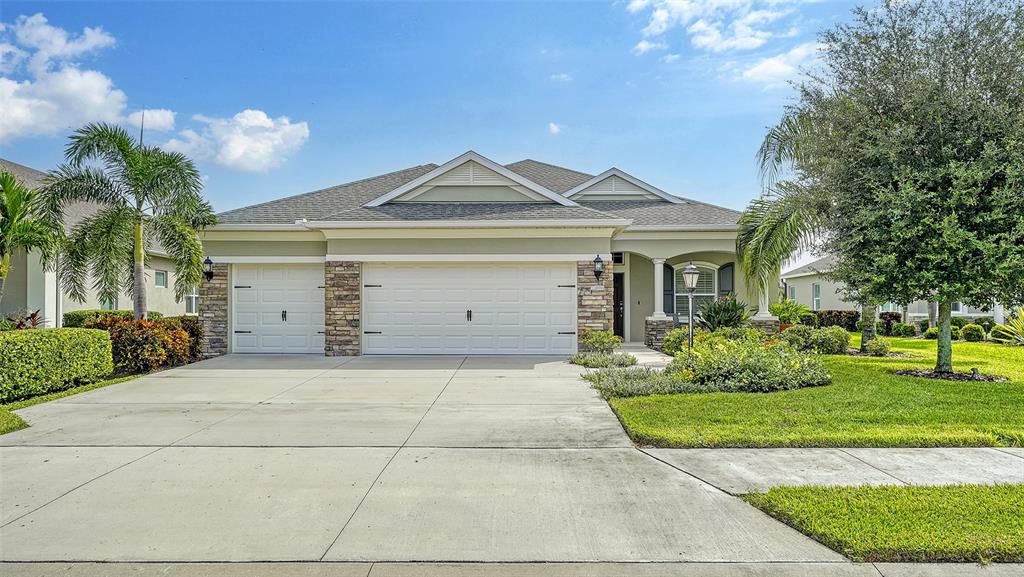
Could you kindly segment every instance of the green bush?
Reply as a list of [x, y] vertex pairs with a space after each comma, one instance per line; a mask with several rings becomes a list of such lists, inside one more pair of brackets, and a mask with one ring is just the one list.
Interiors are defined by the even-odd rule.
[[730, 296], [725, 296], [718, 299], [706, 302], [700, 308], [698, 323], [701, 328], [712, 331], [722, 328], [734, 328], [743, 326], [749, 317], [748, 305]]
[[888, 355], [892, 343], [887, 339], [883, 337], [878, 337], [866, 343], [865, 348], [867, 353], [873, 356], [883, 357]]
[[690, 383], [659, 370], [647, 367], [621, 368], [604, 369], [587, 374], [583, 378], [591, 382], [594, 388], [606, 399], [614, 398], [643, 396], [659, 394], [672, 394], [702, 392], [711, 392], [711, 389]]
[[987, 333], [991, 332], [996, 325], [993, 317], [989, 316], [982, 316], [974, 319], [973, 323], [981, 326], [985, 331]]
[[950, 320], [951, 326], [958, 328], [961, 328], [970, 322], [965, 318], [956, 316], [952, 316]]
[[985, 331], [983, 327], [977, 324], [966, 324], [961, 330], [961, 335], [964, 340], [970, 342], [977, 342], [985, 340]]
[[903, 337], [912, 337], [916, 336], [916, 325], [913, 323], [895, 323], [892, 327], [892, 336]]
[[816, 329], [806, 325], [802, 325], [798, 324], [788, 328], [783, 331], [778, 335], [778, 339], [801, 351], [813, 349], [813, 334]]
[[923, 333], [923, 338], [928, 339], [936, 340], [938, 337], [938, 327], [929, 327]]
[[818, 316], [813, 312], [808, 312], [800, 314], [799, 319], [799, 324], [813, 327], [817, 328], [819, 325], [819, 321]]
[[113, 369], [111, 339], [105, 331], [73, 328], [8, 331], [0, 333], [0, 402], [4, 403], [67, 389], [82, 383], [97, 380], [111, 373]]
[[857, 323], [860, 318], [860, 312], [855, 310], [822, 310], [816, 311], [819, 321], [819, 327], [839, 326], [849, 331], [857, 330]]
[[953, 325], [955, 326], [951, 326], [951, 340], [961, 340], [962, 334], [960, 327]]
[[88, 321], [87, 328], [107, 329], [112, 345], [114, 367], [121, 373], [132, 373], [147, 372], [163, 366], [172, 366], [189, 362], [190, 354], [190, 335], [184, 330], [165, 326], [162, 322], [143, 320], [124, 320], [117, 317], [101, 316]]
[[580, 343], [584, 352], [589, 352], [610, 353], [621, 344], [621, 338], [615, 335], [610, 331], [597, 331], [584, 329]]
[[893, 326], [902, 321], [902, 313], [898, 312], [881, 312], [879, 315], [879, 320], [880, 326], [877, 332], [888, 337], [893, 335]]
[[926, 318], [918, 321], [918, 328], [922, 334], [926, 333], [930, 327], [930, 321]]
[[16, 325], [12, 322], [2, 318], [0, 318], [0, 332], [14, 330], [16, 329]]
[[633, 355], [622, 353], [579, 353], [570, 358], [570, 363], [591, 368], [625, 367], [637, 364], [637, 359]]
[[817, 353], [824, 354], [843, 354], [849, 348], [851, 337], [850, 333], [842, 327], [834, 325], [834, 326], [825, 327], [815, 330], [812, 335], [812, 347]]
[[204, 335], [204, 330], [201, 321], [195, 316], [179, 316], [162, 318], [159, 322], [170, 329], [180, 329], [186, 332], [189, 338], [189, 360], [193, 362], [203, 359], [202, 346]]
[[689, 332], [687, 327], [678, 327], [667, 332], [663, 340], [662, 348], [662, 352], [670, 356], [674, 356], [679, 351], [687, 347]]
[[727, 328], [721, 329], [711, 332], [699, 332], [695, 337], [695, 343], [711, 340], [748, 340], [754, 342], [763, 342], [769, 340], [770, 336], [762, 330], [752, 327], [739, 327], [737, 328]]
[[679, 352], [664, 372], [679, 379], [711, 390], [729, 392], [768, 392], [828, 384], [832, 379], [821, 363], [811, 355], [797, 350], [785, 343], [779, 342], [767, 343], [746, 339], [709, 339], [696, 344], [692, 350]]
[[773, 303], [769, 305], [769, 310], [774, 316], [778, 317], [781, 323], [790, 324], [795, 324], [799, 322], [802, 315], [811, 312], [808, 306], [787, 299], [777, 303]]
[[[63, 314], [63, 327], [85, 327], [88, 322], [99, 317], [112, 316], [128, 320], [134, 319], [134, 312], [131, 310], [113, 310], [91, 309], [87, 310], [70, 311]], [[149, 311], [147, 314], [147, 319], [153, 321], [162, 319], [163, 315], [156, 311]]]

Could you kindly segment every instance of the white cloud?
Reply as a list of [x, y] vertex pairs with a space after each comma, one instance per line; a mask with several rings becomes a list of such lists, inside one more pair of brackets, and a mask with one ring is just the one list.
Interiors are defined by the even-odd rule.
[[551, 81], [560, 82], [570, 82], [574, 79], [570, 74], [566, 73], [556, 73], [558, 74], [553, 74], [549, 77]]
[[115, 39], [100, 28], [85, 27], [79, 36], [71, 36], [63, 29], [50, 25], [42, 12], [31, 16], [19, 16], [11, 28], [19, 45], [35, 52], [29, 60], [29, 67], [36, 73], [48, 71], [56, 64], [75, 60], [76, 58], [115, 44]]
[[626, 7], [627, 11], [634, 14], [649, 12], [647, 23], [641, 33], [648, 38], [659, 37], [674, 29], [683, 29], [694, 47], [715, 52], [752, 49], [764, 45], [770, 38], [790, 35], [794, 32], [792, 27], [782, 30], [775, 30], [772, 24], [793, 12], [784, 6], [800, 3], [807, 0], [633, 0]]
[[170, 131], [174, 129], [176, 112], [166, 109], [146, 109], [133, 112], [129, 114], [126, 120], [129, 125], [136, 127], [143, 127], [148, 130], [161, 131]]
[[307, 122], [294, 123], [287, 117], [270, 118], [263, 110], [246, 109], [230, 118], [214, 118], [201, 115], [194, 116], [195, 120], [205, 125], [201, 133], [190, 129], [184, 130], [164, 144], [164, 148], [181, 152], [200, 159], [208, 159], [223, 167], [241, 171], [264, 172], [283, 164], [289, 155], [303, 146], [310, 136]]
[[549, 134], [556, 135], [560, 134], [562, 130], [562, 126], [559, 125], [553, 122], [548, 122], [548, 130]]
[[662, 42], [653, 42], [646, 40], [642, 40], [633, 47], [632, 52], [635, 54], [641, 55], [654, 50], [663, 50], [667, 48], [666, 44]]
[[662, 57], [661, 60], [666, 63], [672, 63], [678, 61], [682, 55], [673, 53], [674, 54], [667, 54]]
[[771, 87], [783, 85], [797, 75], [800, 67], [812, 64], [815, 60], [821, 45], [815, 42], [808, 42], [797, 46], [786, 52], [770, 57], [761, 59], [744, 70], [741, 76], [745, 80], [766, 85], [766, 87]]

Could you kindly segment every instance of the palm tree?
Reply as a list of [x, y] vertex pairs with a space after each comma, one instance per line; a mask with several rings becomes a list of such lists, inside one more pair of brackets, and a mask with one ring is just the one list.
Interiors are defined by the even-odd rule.
[[[807, 144], [816, 137], [814, 124], [809, 116], [791, 111], [767, 133], [756, 155], [765, 192], [760, 198], [754, 199], [740, 217], [736, 246], [737, 258], [742, 263], [747, 285], [759, 294], [771, 290], [771, 285], [780, 274], [782, 263], [795, 252], [810, 249], [825, 228], [829, 213], [829, 200], [821, 189], [798, 179], [779, 180], [782, 171], [815, 161]], [[863, 323], [861, 348], [874, 338], [877, 306], [872, 303], [861, 303]]]
[[176, 268], [175, 295], [180, 300], [201, 278], [203, 252], [197, 229], [216, 223], [211, 207], [201, 196], [202, 185], [200, 175], [191, 160], [179, 153], [168, 152], [136, 142], [122, 127], [101, 123], [84, 126], [72, 135], [65, 152], [66, 162], [51, 173], [44, 188], [47, 208], [51, 215], [62, 214], [71, 202], [88, 202], [100, 205], [100, 209], [77, 226], [66, 243], [58, 271], [70, 296], [80, 302], [86, 299], [86, 279], [91, 278], [100, 300], [113, 300], [121, 290], [133, 296], [135, 318], [145, 318], [147, 313], [144, 268], [146, 251], [159, 245], [172, 258]]
[[17, 250], [39, 250], [45, 263], [51, 257], [58, 237], [59, 228], [50, 220], [46, 218], [41, 208], [37, 192], [21, 185], [13, 174], [6, 171], [0, 171], [0, 303], [3, 299], [5, 283], [11, 269], [11, 256]]

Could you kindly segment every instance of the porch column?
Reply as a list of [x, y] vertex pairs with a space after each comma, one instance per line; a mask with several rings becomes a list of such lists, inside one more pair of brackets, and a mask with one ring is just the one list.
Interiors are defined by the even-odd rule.
[[1005, 315], [1004, 306], [1000, 303], [996, 303], [993, 309], [993, 319], [996, 324], [1005, 324]]
[[772, 283], [768, 283], [761, 292], [759, 302], [758, 313], [750, 319], [752, 325], [771, 334], [779, 333], [780, 323], [779, 319], [772, 314], [769, 309], [770, 298], [769, 297], [769, 291], [774, 290]]
[[666, 259], [661, 259], [653, 258], [652, 261], [654, 269], [654, 289], [653, 312], [650, 318], [655, 319], [664, 319], [669, 318], [664, 311], [664, 264]]

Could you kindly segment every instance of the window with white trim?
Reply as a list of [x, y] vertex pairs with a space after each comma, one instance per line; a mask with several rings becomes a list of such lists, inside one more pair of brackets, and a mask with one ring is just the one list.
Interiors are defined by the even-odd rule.
[[104, 299], [100, 301], [100, 310], [116, 310], [117, 306], [117, 302], [116, 299], [110, 300], [112, 299]]
[[812, 292], [813, 296], [812, 301], [812, 310], [816, 311], [821, 309], [821, 285], [818, 283], [814, 283], [812, 286]]
[[[697, 266], [699, 274], [697, 285], [694, 294], [694, 315], [697, 315], [702, 306], [705, 302], [714, 301], [717, 295], [717, 273], [715, 269], [702, 266]], [[680, 323], [688, 323], [689, 296], [683, 276], [683, 271], [688, 263], [683, 263], [674, 268], [674, 290], [675, 312]]]
[[185, 313], [188, 315], [198, 315], [198, 291], [197, 287], [192, 287], [187, 295], [185, 295]]
[[168, 284], [167, 271], [157, 270], [154, 273], [154, 283], [156, 287], [163, 288], [167, 288]]
[[787, 297], [789, 301], [796, 302], [796, 287], [793, 285], [787, 285]]
[[891, 302], [888, 302], [881, 306], [881, 312], [900, 312], [902, 308], [895, 303]]
[[951, 312], [954, 313], [961, 313], [962, 311], [962, 303], [958, 302], [953, 302], [951, 308]]

